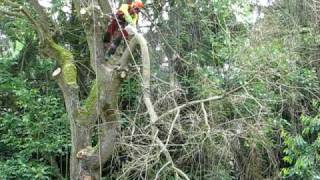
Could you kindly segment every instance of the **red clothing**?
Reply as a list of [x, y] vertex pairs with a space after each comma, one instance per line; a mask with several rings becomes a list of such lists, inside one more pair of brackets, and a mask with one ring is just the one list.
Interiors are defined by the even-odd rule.
[[115, 32], [118, 31], [119, 27], [118, 24], [119, 22], [120, 27], [121, 25], [121, 31], [118, 32], [119, 34], [116, 35], [121, 35], [122, 37], [122, 33], [120, 32], [122, 31], [124, 36], [125, 36], [126, 39], [128, 36], [128, 32], [125, 30], [124, 29], [126, 25], [126, 23], [124, 22], [119, 18], [117, 22], [116, 18], [113, 18], [109, 26], [107, 27], [106, 32], [107, 33], [109, 33], [109, 36], [112, 37], [113, 37]]
[[128, 33], [125, 29], [125, 27], [129, 24], [135, 26], [137, 22], [138, 18], [138, 14], [141, 10], [139, 8], [135, 7], [134, 8], [132, 4], [122, 4], [117, 13], [113, 17], [110, 23], [106, 29], [105, 32], [103, 41], [108, 56], [114, 54], [117, 48], [120, 44], [123, 38], [123, 37], [127, 39], [129, 34]]
[[[125, 18], [125, 13], [120, 10], [118, 10], [117, 14], [113, 17], [111, 22], [107, 28], [106, 31], [110, 37], [110, 38], [113, 37], [115, 32], [118, 31], [119, 27], [120, 24], [122, 30], [118, 32], [121, 34], [117, 34], [118, 37], [118, 35], [124, 36], [126, 39], [128, 36], [128, 32], [125, 30], [124, 29], [125, 27], [128, 23]], [[133, 9], [131, 6], [131, 4], [130, 4], [127, 6], [128, 8], [127, 14], [128, 12], [130, 16], [134, 17], [134, 23], [136, 23], [137, 18], [137, 14]], [[124, 33], [122, 35], [121, 31]], [[124, 6], [120, 6], [122, 7]], [[123, 9], [125, 8], [121, 8]]]

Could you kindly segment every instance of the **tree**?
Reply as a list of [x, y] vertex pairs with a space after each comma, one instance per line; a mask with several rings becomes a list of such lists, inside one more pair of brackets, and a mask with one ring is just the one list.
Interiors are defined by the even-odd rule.
[[[72, 1], [73, 10], [77, 13], [70, 20], [77, 19], [83, 26], [90, 54], [89, 60], [91, 69], [95, 72], [96, 80], [91, 84], [90, 92], [82, 105], [79, 95], [78, 74], [72, 49], [67, 48], [68, 43], [60, 43], [56, 40], [59, 33], [63, 33], [59, 24], [49, 17], [49, 13], [39, 4], [37, 0], [25, 1], [9, 1], [5, 0], [1, 2], [1, 14], [9, 18], [15, 17], [23, 20], [29, 24], [36, 33], [42, 50], [42, 54], [51, 59], [56, 61], [59, 67], [53, 74], [63, 94], [68, 117], [70, 123], [72, 147], [70, 165], [70, 177], [73, 179], [81, 179], [92, 178], [99, 179], [101, 170], [101, 165], [105, 163], [112, 153], [115, 139], [117, 134], [118, 123], [117, 103], [119, 90], [122, 79], [120, 76], [119, 64], [121, 69], [126, 66], [130, 57], [130, 50], [134, 49], [138, 41], [141, 45], [145, 62], [144, 71], [145, 77], [150, 76], [149, 67], [148, 50], [144, 38], [139, 34], [131, 41], [129, 46], [122, 56], [115, 61], [106, 62], [104, 59], [104, 51], [102, 39], [105, 19], [105, 15], [111, 12], [110, 5], [105, 1], [96, 0]], [[93, 146], [93, 133], [91, 129], [96, 124], [99, 126], [97, 134], [99, 141]], [[151, 103], [149, 98], [146, 94], [146, 102]], [[142, 83], [147, 86], [149, 79]]]

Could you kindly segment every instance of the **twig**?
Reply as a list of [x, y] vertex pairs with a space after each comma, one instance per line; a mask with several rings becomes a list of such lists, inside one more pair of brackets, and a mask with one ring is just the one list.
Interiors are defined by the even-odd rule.
[[[228, 92], [227, 92], [224, 94], [223, 95], [210, 97], [206, 99], [197, 100], [188, 102], [182, 105], [176, 107], [170, 110], [169, 110], [160, 116], [158, 119], [161, 119], [170, 114], [178, 110], [186, 107], [189, 106], [201, 103], [212, 101], [218, 100], [222, 99], [231, 94], [241, 89], [248, 84], [247, 82], [247, 84], [240, 86]], [[250, 82], [254, 79], [252, 78], [249, 82]]]
[[161, 167], [157, 173], [155, 179], [156, 180], [159, 178], [159, 175], [164, 168], [168, 166], [171, 162], [169, 161]]
[[191, 101], [179, 106], [177, 106], [177, 107], [170, 110], [160, 116], [159, 119], [161, 119], [170, 114], [176, 111], [186, 107], [189, 106], [196, 104], [202, 103], [210, 101], [219, 100], [225, 97], [227, 95], [222, 95], [220, 96], [214, 96], [206, 99]]
[[206, 125], [208, 129], [208, 131], [209, 133], [211, 129], [209, 123], [208, 122], [208, 118], [206, 110], [204, 104], [204, 102], [201, 103], [201, 108], [203, 112], [204, 116], [204, 118]]
[[166, 146], [167, 146], [170, 139], [171, 133], [172, 135], [173, 128], [179, 116], [180, 112], [180, 110], [178, 110], [174, 119], [171, 124], [170, 131], [169, 129], [168, 136], [166, 142]]

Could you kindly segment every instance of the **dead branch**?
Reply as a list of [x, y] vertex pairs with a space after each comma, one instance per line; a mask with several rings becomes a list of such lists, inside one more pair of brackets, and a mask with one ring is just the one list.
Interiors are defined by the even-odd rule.
[[169, 110], [160, 116], [158, 119], [161, 119], [174, 112], [183, 108], [193, 105], [206, 102], [220, 100], [233, 93], [241, 89], [245, 86], [250, 82], [253, 80], [251, 79], [247, 84], [240, 86], [230, 91], [223, 94], [224, 95], [215, 96], [204, 99], [192, 101], [188, 102], [170, 110]]
[[6, 15], [10, 17], [22, 18], [25, 17], [21, 14], [17, 12], [14, 12], [10, 11], [12, 12], [1, 10], [0, 9], [0, 14]]
[[209, 133], [211, 129], [208, 121], [208, 117], [207, 112], [204, 105], [204, 102], [201, 103], [201, 108], [203, 112], [204, 116], [205, 123], [208, 129], [208, 131]]
[[152, 103], [150, 95], [150, 81], [151, 77], [150, 68], [150, 60], [148, 48], [146, 39], [142, 36], [142, 34], [135, 32], [135, 36], [137, 39], [140, 45], [142, 58], [143, 68], [142, 78], [143, 99], [146, 106], [148, 110], [148, 113], [150, 117], [150, 121], [152, 126], [152, 132], [155, 138], [155, 142], [159, 145], [161, 149], [160, 153], [164, 153], [165, 156], [167, 161], [171, 162], [173, 170], [178, 174], [183, 177], [187, 180], [189, 180], [188, 176], [180, 169], [176, 167], [168, 150], [161, 140], [158, 136], [158, 133], [159, 129], [155, 126], [153, 125], [159, 118]]
[[176, 107], [168, 111], [160, 116], [159, 119], [161, 119], [170, 114], [176, 111], [189, 106], [201, 103], [217, 100], [223, 99], [225, 96], [226, 95], [223, 95], [219, 96], [214, 96], [206, 99], [191, 101], [184, 104]]

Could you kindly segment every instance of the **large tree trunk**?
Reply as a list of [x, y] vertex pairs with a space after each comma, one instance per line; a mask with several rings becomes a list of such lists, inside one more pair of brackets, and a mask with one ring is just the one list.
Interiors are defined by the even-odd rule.
[[[59, 68], [53, 74], [63, 94], [67, 113], [70, 124], [72, 147], [70, 161], [70, 179], [78, 180], [87, 179], [100, 179], [102, 167], [111, 155], [113, 150], [118, 128], [118, 114], [117, 110], [118, 96], [122, 79], [120, 75], [122, 67], [126, 66], [131, 56], [129, 48], [132, 50], [137, 44], [137, 38], [133, 38], [128, 47], [121, 55], [107, 62], [104, 59], [104, 49], [102, 39], [103, 35], [104, 21], [107, 20], [104, 15], [111, 12], [110, 6], [106, 1], [98, 0], [84, 0], [80, 1], [76, 0], [72, 2], [77, 12], [79, 18], [84, 26], [86, 37], [90, 52], [90, 65], [96, 75], [96, 79], [92, 85], [90, 92], [83, 105], [80, 104], [79, 89], [77, 78], [77, 68], [74, 64], [75, 60], [71, 51], [53, 41], [53, 32], [51, 32], [57, 25], [51, 21], [45, 10], [39, 4], [37, 0], [30, 0], [25, 4], [21, 4], [7, 0], [5, 0], [0, 3], [20, 13], [13, 13], [7, 12], [7, 15], [14, 16], [28, 20], [37, 33], [42, 45], [43, 52], [49, 57], [58, 61]], [[98, 143], [93, 146], [92, 142], [93, 127], [98, 124]], [[144, 54], [148, 54], [145, 39], [140, 35], [138, 39], [140, 43], [144, 44]], [[146, 65], [143, 69], [149, 69], [149, 64]], [[145, 96], [148, 103], [151, 98]]]

